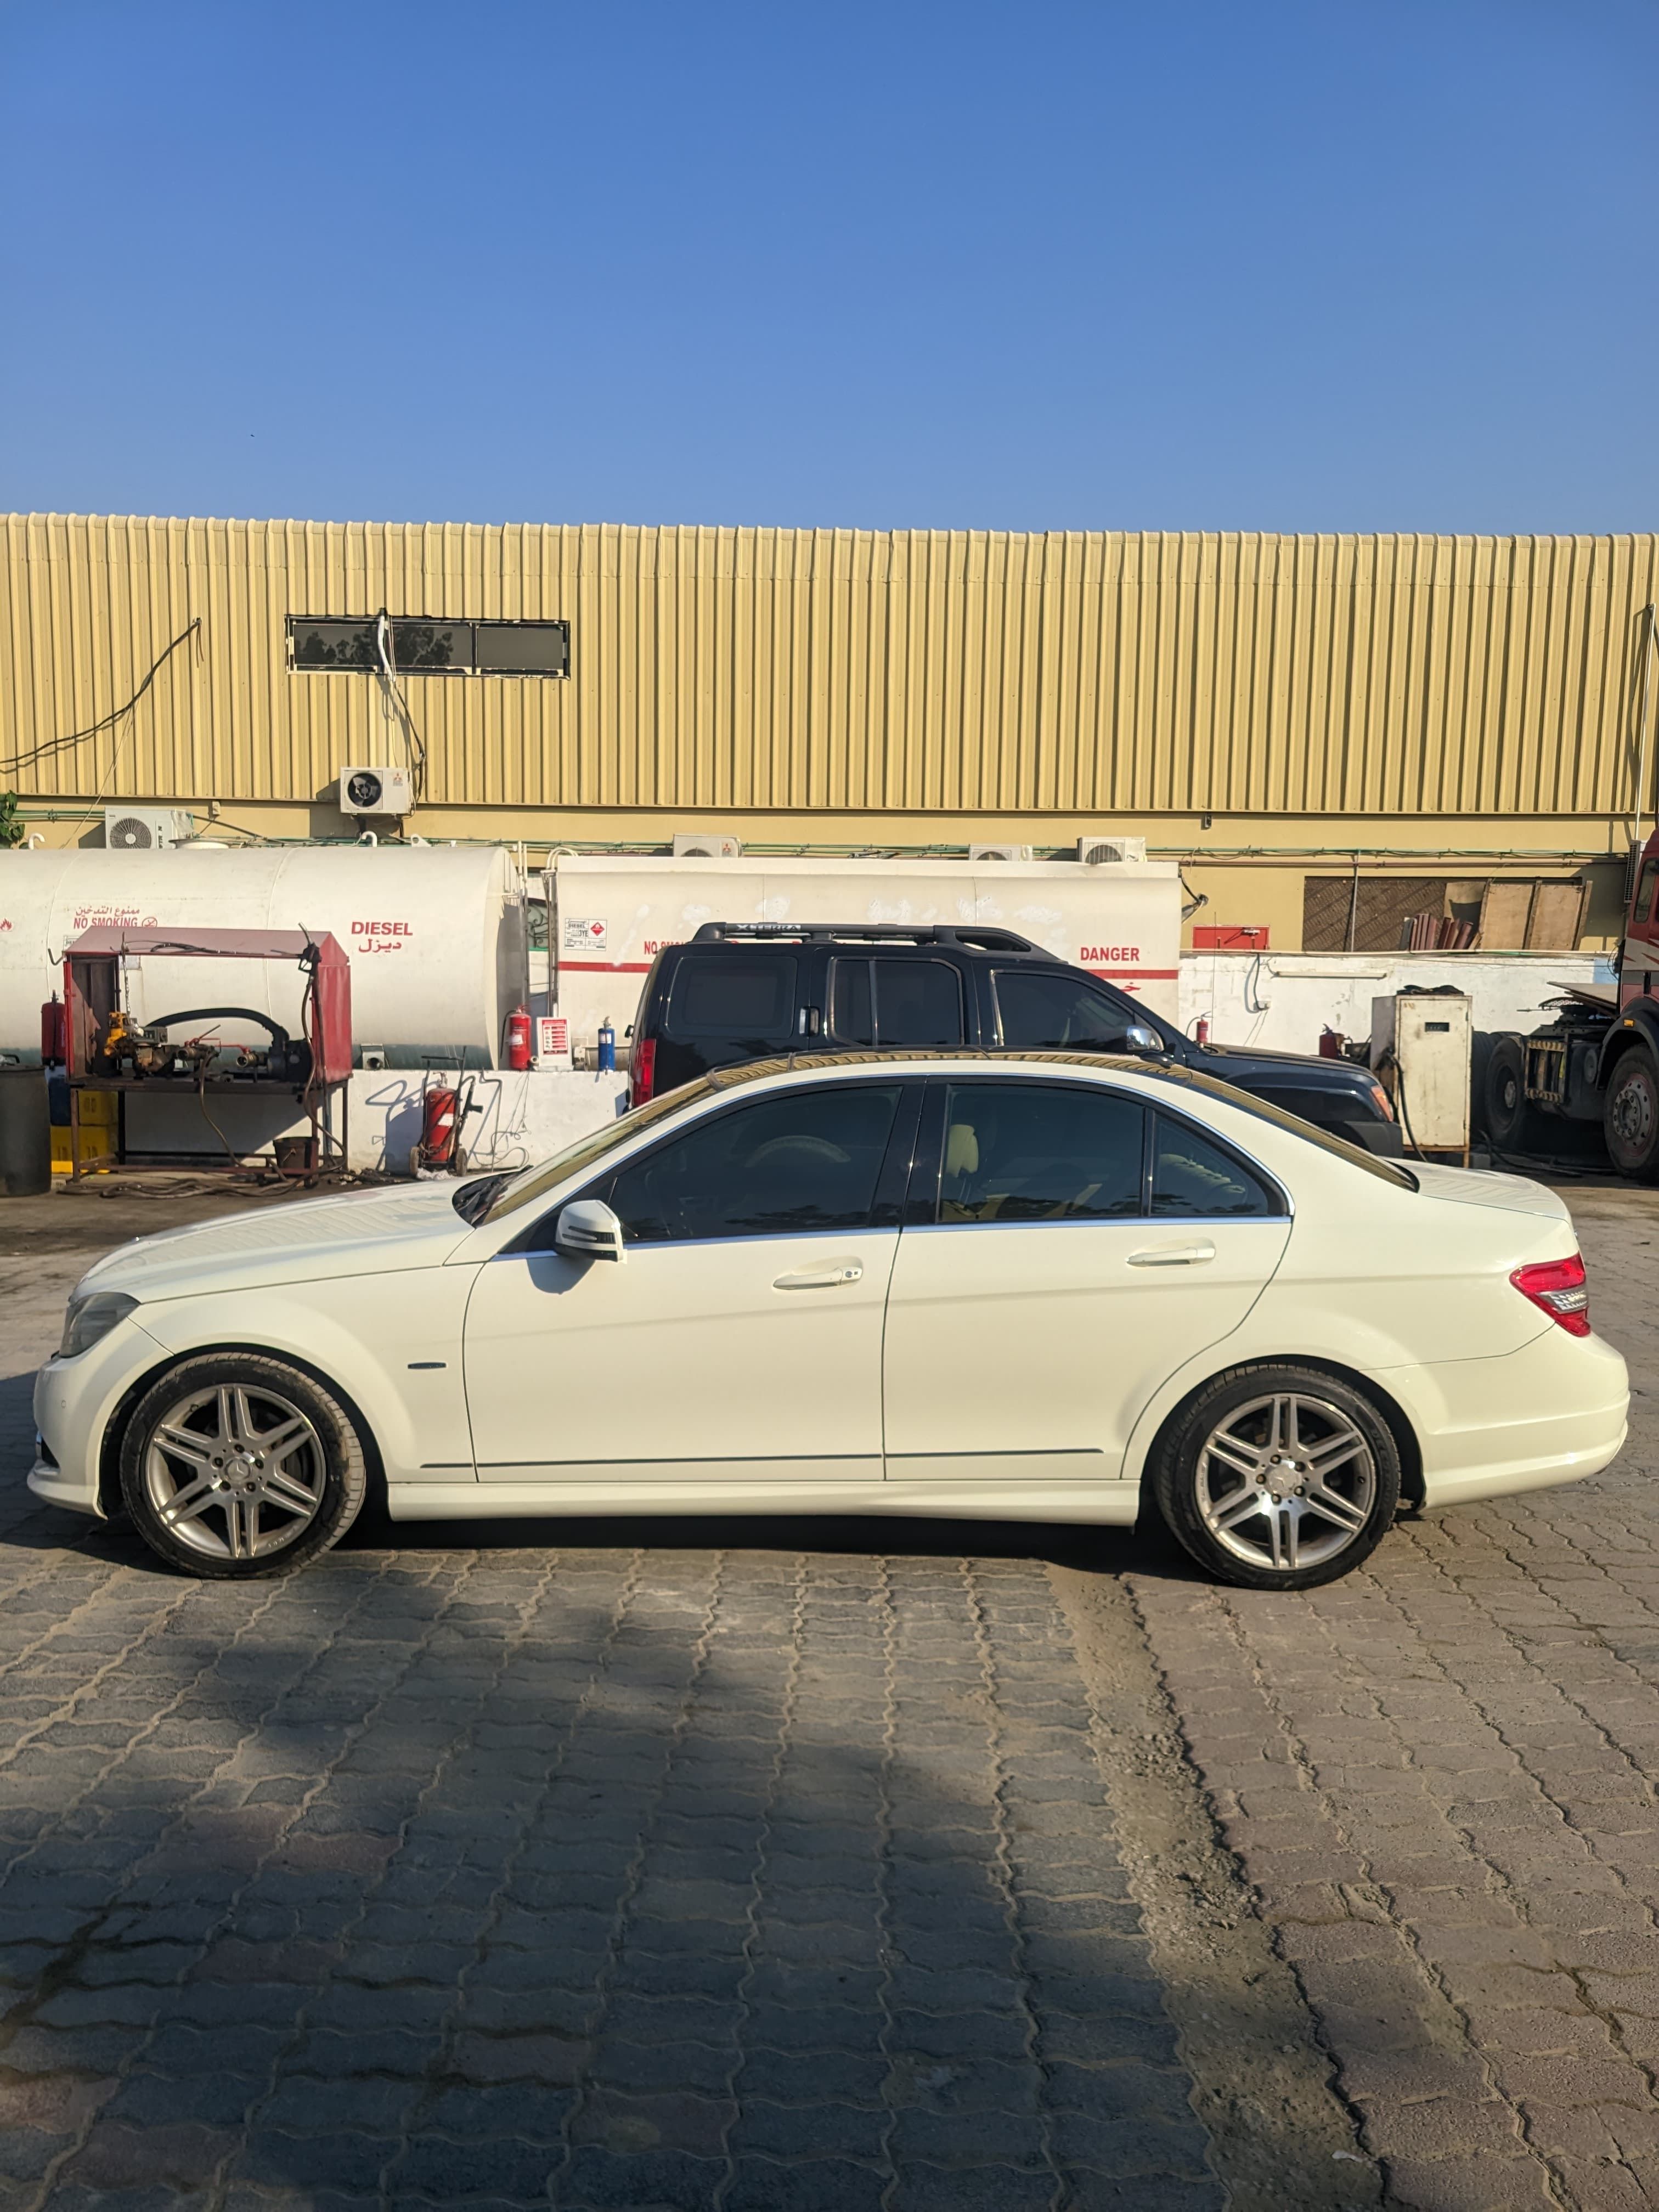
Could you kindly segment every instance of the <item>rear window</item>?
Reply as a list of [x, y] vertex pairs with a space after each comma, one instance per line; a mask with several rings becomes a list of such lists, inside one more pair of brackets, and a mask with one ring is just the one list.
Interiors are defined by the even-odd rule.
[[673, 981], [665, 1028], [672, 1034], [690, 1038], [714, 1037], [769, 1043], [787, 1043], [795, 1032], [797, 961], [793, 958], [730, 957], [716, 956], [686, 957], [679, 964]]

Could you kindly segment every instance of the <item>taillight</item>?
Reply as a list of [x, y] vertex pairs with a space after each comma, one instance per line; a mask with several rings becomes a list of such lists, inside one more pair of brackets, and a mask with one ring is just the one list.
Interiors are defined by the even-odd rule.
[[1382, 1118], [1392, 1122], [1395, 1117], [1392, 1101], [1387, 1091], [1379, 1084], [1373, 1082], [1370, 1086], [1373, 1100]]
[[631, 1107], [638, 1107], [648, 1102], [653, 1095], [654, 1063], [656, 1043], [654, 1039], [636, 1037], [631, 1043], [629, 1056], [629, 1103]]
[[1592, 1332], [1589, 1316], [1585, 1268], [1581, 1256], [1576, 1253], [1567, 1259], [1523, 1266], [1512, 1272], [1510, 1279], [1519, 1291], [1565, 1329], [1577, 1337], [1588, 1337]]

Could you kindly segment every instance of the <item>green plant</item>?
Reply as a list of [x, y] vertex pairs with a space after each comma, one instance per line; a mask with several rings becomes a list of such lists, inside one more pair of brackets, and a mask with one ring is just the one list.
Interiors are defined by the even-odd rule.
[[14, 847], [22, 842], [25, 836], [25, 828], [19, 811], [17, 797], [15, 792], [0, 793], [0, 849]]

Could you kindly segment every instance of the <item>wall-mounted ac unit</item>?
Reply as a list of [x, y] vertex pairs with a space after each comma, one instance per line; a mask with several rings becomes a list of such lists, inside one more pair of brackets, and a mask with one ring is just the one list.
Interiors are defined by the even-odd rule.
[[1079, 837], [1077, 857], [1079, 862], [1092, 866], [1146, 863], [1146, 839], [1138, 836]]
[[338, 805], [342, 812], [354, 816], [401, 816], [411, 811], [414, 801], [411, 781], [408, 769], [395, 767], [359, 766], [343, 769], [340, 774]]
[[714, 833], [683, 833], [675, 835], [672, 841], [673, 857], [735, 859], [742, 856], [743, 847], [741, 840], [734, 836]]
[[1032, 856], [1032, 849], [1030, 846], [1012, 844], [984, 843], [969, 845], [969, 863], [1029, 861]]
[[191, 838], [194, 832], [193, 818], [188, 810], [149, 808], [112, 804], [103, 810], [106, 848], [121, 850], [149, 850], [167, 848]]

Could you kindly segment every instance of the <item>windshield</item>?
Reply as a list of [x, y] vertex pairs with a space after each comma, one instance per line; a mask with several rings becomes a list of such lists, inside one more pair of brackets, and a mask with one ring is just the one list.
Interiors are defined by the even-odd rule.
[[550, 1189], [583, 1170], [667, 1116], [723, 1087], [713, 1079], [704, 1076], [625, 1114], [546, 1160], [507, 1180], [503, 1186], [489, 1194], [490, 1200], [469, 1217], [476, 1222], [495, 1222], [539, 1200]]

